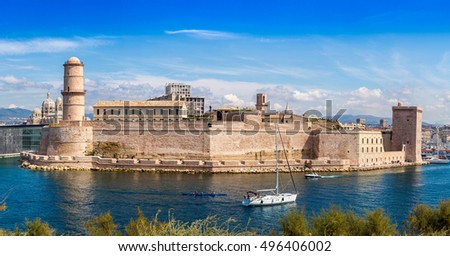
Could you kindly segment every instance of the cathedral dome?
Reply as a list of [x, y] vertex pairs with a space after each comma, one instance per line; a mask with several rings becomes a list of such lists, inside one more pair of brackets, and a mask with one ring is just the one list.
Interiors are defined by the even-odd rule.
[[46, 109], [47, 111], [55, 108], [55, 103], [50, 97], [50, 92], [47, 93], [47, 98], [43, 101], [42, 105], [42, 109], [45, 111]]
[[32, 112], [33, 117], [35, 115], [41, 115], [41, 110], [38, 108], [34, 108]]

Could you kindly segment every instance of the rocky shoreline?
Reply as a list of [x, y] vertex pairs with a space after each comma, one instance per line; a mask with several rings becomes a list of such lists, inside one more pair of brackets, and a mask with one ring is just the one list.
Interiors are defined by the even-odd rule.
[[[88, 171], [111, 172], [137, 172], [160, 173], [184, 173], [193, 174], [206, 173], [217, 174], [221, 173], [232, 174], [252, 174], [275, 173], [275, 168], [235, 169], [227, 169], [210, 171], [189, 169], [177, 169], [135, 168], [104, 168], [92, 167], [88, 168], [84, 167], [72, 167], [50, 166], [30, 164], [28, 161], [22, 161], [20, 167], [31, 170], [40, 171]], [[404, 163], [384, 165], [360, 167], [355, 167], [344, 169], [333, 168], [311, 169], [307, 169], [296, 167], [291, 168], [292, 172], [309, 172], [311, 171], [323, 173], [332, 172], [353, 172], [370, 171], [412, 166], [428, 165], [427, 161], [422, 163]], [[289, 168], [278, 168], [281, 173], [289, 173]]]

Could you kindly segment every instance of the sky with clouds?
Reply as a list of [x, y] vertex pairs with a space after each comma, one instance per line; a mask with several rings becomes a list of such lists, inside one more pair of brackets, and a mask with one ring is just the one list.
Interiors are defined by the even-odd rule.
[[71, 56], [78, 56], [85, 63], [85, 86], [88, 93], [86, 101], [89, 106], [99, 100], [114, 99], [145, 99], [162, 95], [166, 82], [183, 82], [193, 85], [193, 95], [206, 97], [208, 107], [232, 106], [245, 107], [254, 106], [256, 92], [268, 93], [273, 108], [283, 109], [286, 105], [300, 114], [312, 109], [325, 112], [326, 100], [332, 100], [334, 113], [344, 108], [348, 114], [369, 114], [386, 117], [391, 116], [391, 107], [399, 100], [405, 104], [421, 106], [424, 110], [424, 120], [431, 123], [450, 123], [450, 17], [450, 3], [436, 0], [420, 1], [378, 1], [322, 0], [312, 1], [238, 0], [196, 1], [163, 0], [145, 1], [102, 1], [98, 0], [36, 1], [0, 1], [0, 107], [18, 106], [30, 109], [39, 106], [49, 89], [53, 98], [60, 96], [63, 80], [63, 63]]

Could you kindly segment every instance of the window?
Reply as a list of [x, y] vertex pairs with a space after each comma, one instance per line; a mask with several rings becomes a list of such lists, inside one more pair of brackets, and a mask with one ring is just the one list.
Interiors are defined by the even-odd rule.
[[100, 109], [97, 109], [97, 115], [100, 115]]
[[128, 109], [125, 109], [125, 115], [128, 115]]
[[362, 148], [362, 153], [364, 153], [364, 148]]
[[136, 114], [135, 113], [135, 109], [132, 109], [132, 115]]
[[106, 115], [106, 109], [103, 109], [103, 115]]
[[114, 109], [111, 109], [111, 115], [114, 115]]

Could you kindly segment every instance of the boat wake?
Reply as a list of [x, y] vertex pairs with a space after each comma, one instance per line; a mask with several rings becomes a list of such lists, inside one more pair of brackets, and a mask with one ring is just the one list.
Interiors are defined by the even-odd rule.
[[322, 176], [322, 178], [337, 178], [345, 176], [343, 175], [330, 175], [326, 176]]

